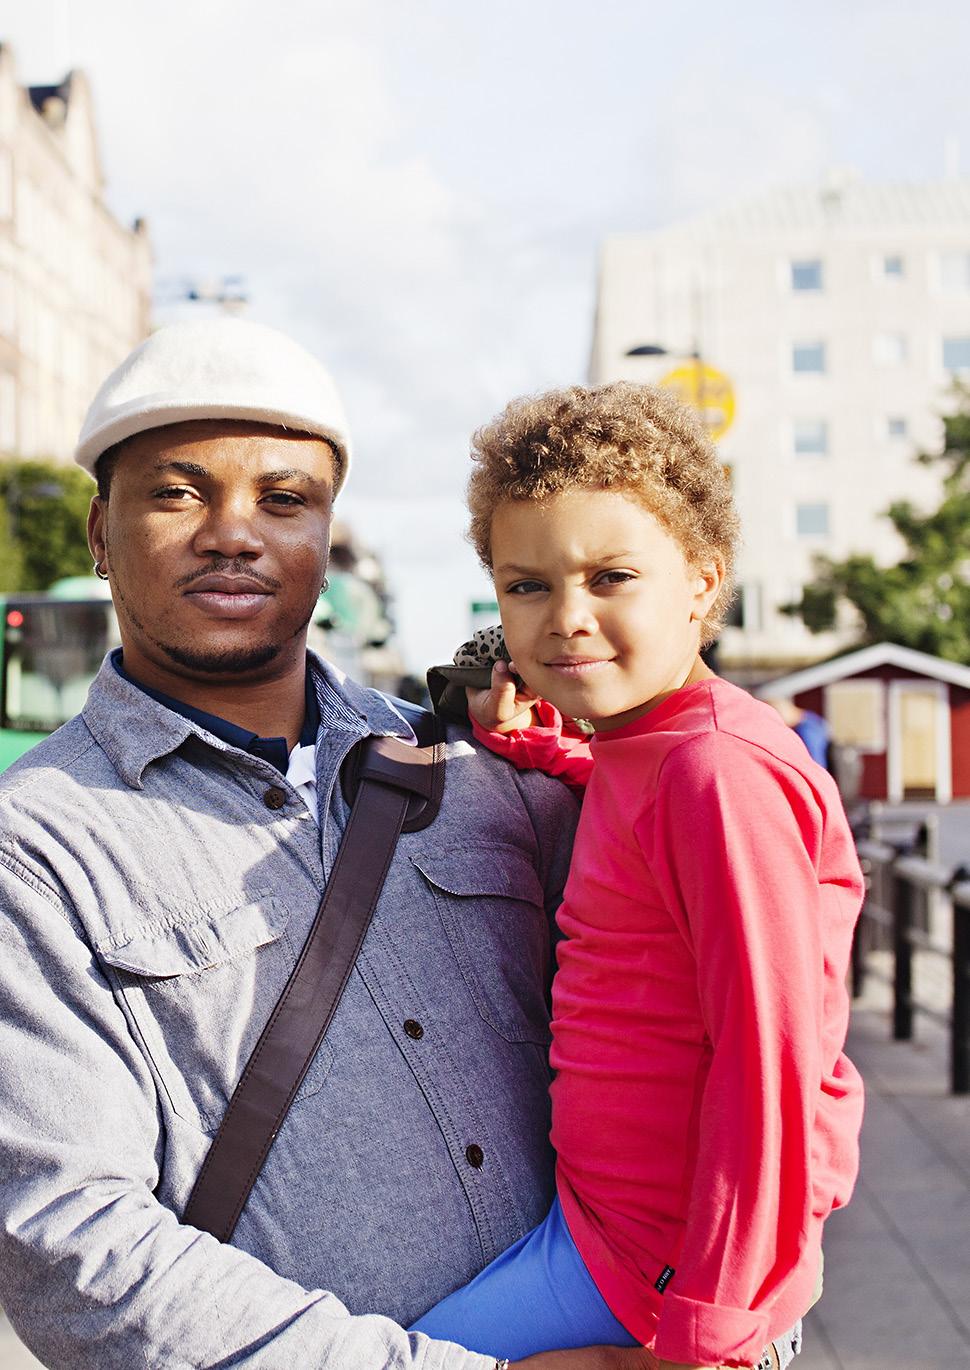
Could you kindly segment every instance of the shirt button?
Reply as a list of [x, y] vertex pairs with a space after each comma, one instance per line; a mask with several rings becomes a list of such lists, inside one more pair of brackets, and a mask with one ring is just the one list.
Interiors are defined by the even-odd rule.
[[415, 1040], [420, 1040], [424, 1034], [423, 1026], [417, 1021], [412, 1019], [407, 1019], [403, 1025], [405, 1033], [411, 1038]]
[[273, 786], [266, 790], [263, 797], [264, 804], [271, 810], [279, 810], [286, 804], [287, 798], [286, 792], [281, 787]]
[[477, 1144], [471, 1144], [465, 1150], [466, 1159], [471, 1166], [475, 1168], [481, 1168], [484, 1162], [484, 1153], [482, 1148]]

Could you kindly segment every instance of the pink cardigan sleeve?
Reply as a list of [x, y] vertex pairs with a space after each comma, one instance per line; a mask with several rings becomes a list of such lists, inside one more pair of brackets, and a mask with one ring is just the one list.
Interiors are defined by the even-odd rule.
[[593, 763], [588, 735], [570, 732], [560, 713], [545, 700], [538, 700], [533, 707], [540, 722], [530, 728], [503, 734], [484, 729], [473, 720], [473, 735], [492, 751], [508, 760], [519, 769], [535, 769], [562, 780], [580, 794], [584, 791]]
[[[845, 967], [829, 955], [830, 945], [845, 946], [858, 904], [858, 872], [846, 860], [843, 880], [820, 881], [817, 865], [827, 816], [814, 789], [800, 773], [747, 742], [722, 732], [696, 736], [671, 752], [660, 771], [655, 806], [645, 814], [640, 835], [666, 903], [695, 957], [700, 1012], [711, 1049], [710, 1071], [699, 1102], [698, 1153], [676, 1278], [665, 1293], [655, 1350], [658, 1355], [679, 1362], [749, 1364], [763, 1348], [767, 1310], [820, 1234], [821, 1222], [831, 1208], [847, 1200], [855, 1174], [862, 1091], [853, 1067], [841, 1056]], [[837, 1097], [844, 1088], [848, 1103], [830, 1108], [829, 1130], [845, 1134], [818, 1147], [818, 1122], [826, 1091]], [[841, 811], [829, 817], [844, 824]]]

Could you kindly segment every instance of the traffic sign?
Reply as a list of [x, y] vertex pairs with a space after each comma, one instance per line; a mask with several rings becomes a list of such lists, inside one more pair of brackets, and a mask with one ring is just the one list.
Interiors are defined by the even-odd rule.
[[675, 391], [682, 401], [697, 411], [711, 438], [716, 440], [722, 437], [732, 425], [735, 414], [735, 396], [732, 383], [725, 373], [699, 359], [693, 359], [678, 365], [660, 379], [659, 386]]

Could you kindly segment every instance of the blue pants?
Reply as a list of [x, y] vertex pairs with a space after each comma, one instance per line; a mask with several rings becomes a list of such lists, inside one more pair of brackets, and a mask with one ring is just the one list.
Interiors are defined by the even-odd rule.
[[597, 1344], [633, 1347], [638, 1344], [613, 1315], [595, 1285], [572, 1240], [557, 1197], [544, 1221], [486, 1267], [475, 1279], [440, 1302], [412, 1326], [435, 1339], [451, 1341], [479, 1354], [516, 1360], [544, 1350], [577, 1348]]

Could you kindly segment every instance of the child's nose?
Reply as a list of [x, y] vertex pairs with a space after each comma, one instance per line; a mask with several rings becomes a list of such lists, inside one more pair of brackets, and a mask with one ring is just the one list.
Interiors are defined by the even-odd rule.
[[564, 637], [590, 633], [596, 631], [596, 618], [590, 598], [584, 591], [568, 589], [551, 597], [550, 607], [551, 615], [550, 628], [553, 635]]

